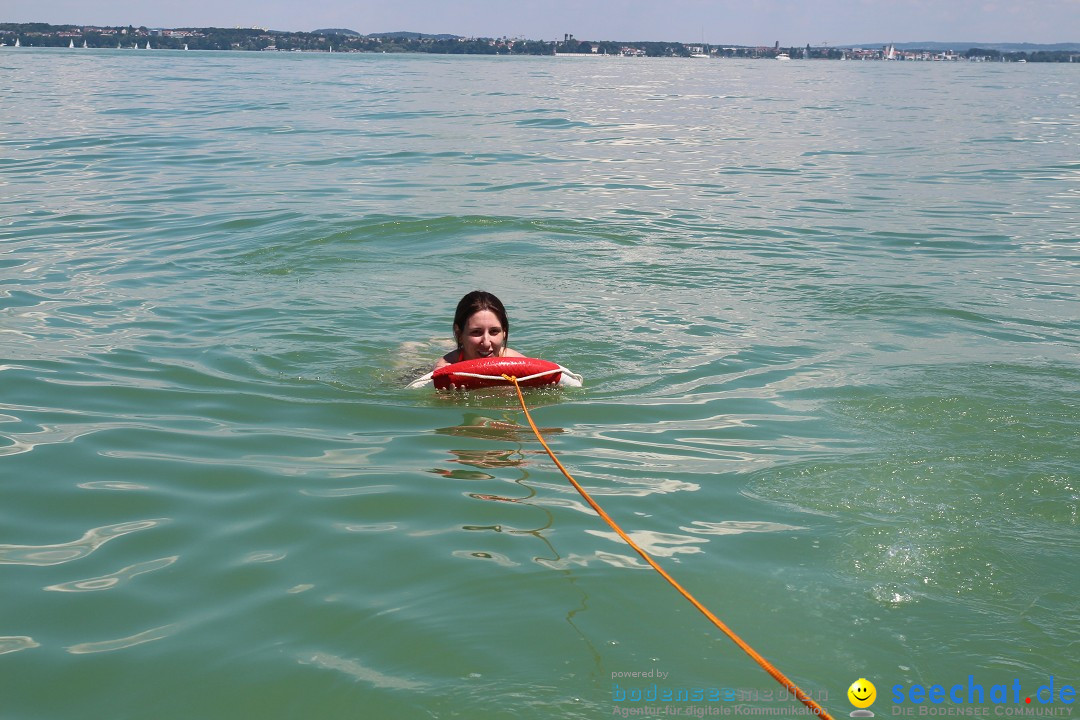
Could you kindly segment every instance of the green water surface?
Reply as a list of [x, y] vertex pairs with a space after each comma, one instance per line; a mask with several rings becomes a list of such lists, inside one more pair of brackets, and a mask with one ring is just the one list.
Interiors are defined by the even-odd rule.
[[[586, 377], [584, 389], [530, 392], [527, 399], [557, 454], [598, 501], [688, 589], [838, 718], [852, 711], [845, 690], [858, 677], [877, 684], [877, 715], [893, 715], [892, 687], [966, 682], [1079, 685], [1080, 279], [1080, 77], [1072, 66], [70, 51], [0, 49], [0, 702], [0, 718], [601, 718], [629, 707], [797, 710], [776, 684], [640, 561], [581, 501], [526, 431], [514, 397], [501, 391], [447, 397], [402, 386], [448, 348], [452, 309], [463, 292], [484, 287], [507, 303], [514, 349], [560, 362]], [[736, 689], [740, 701], [626, 704], [617, 692], [648, 687]]]

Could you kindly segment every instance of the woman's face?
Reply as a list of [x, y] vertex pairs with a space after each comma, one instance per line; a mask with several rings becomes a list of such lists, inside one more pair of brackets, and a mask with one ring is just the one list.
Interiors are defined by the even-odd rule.
[[458, 338], [462, 351], [462, 360], [469, 360], [486, 357], [500, 356], [503, 350], [505, 341], [505, 333], [498, 316], [490, 310], [480, 310], [469, 317], [464, 328], [459, 329]]

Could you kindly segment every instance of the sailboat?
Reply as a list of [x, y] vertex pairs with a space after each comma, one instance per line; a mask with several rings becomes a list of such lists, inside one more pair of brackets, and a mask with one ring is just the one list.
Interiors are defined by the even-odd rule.
[[152, 49], [149, 41], [148, 40], [145, 49], [149, 50]]
[[88, 49], [87, 41], [85, 40], [84, 40], [81, 48]]
[[18, 37], [15, 42], [14, 48], [15, 47], [21, 47], [20, 39]]
[[73, 40], [70, 40], [69, 43], [69, 49], [74, 49], [74, 44]]
[[188, 44], [185, 43], [183, 47], [184, 51], [188, 51], [189, 49]]
[[702, 26], [701, 39], [701, 44], [693, 49], [690, 56], [692, 58], [710, 58], [708, 46], [704, 43], [704, 29]]

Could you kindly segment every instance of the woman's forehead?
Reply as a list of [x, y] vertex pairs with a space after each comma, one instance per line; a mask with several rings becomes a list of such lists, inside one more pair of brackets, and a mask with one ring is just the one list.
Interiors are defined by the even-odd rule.
[[478, 311], [468, 318], [466, 322], [466, 327], [488, 327], [497, 326], [501, 327], [501, 322], [497, 315], [493, 312], [487, 309]]

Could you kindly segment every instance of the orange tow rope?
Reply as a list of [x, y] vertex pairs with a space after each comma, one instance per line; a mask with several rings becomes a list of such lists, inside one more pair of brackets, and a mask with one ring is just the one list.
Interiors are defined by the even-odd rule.
[[694, 597], [652, 559], [648, 553], [634, 542], [569, 473], [546, 443], [530, 415], [516, 377], [508, 375], [502, 375], [507, 380], [513, 383], [526, 418], [536, 437], [555, 464], [577, 491], [600, 517], [655, 570], [685, 598], [760, 666], [766, 672], [789, 691], [794, 693], [797, 699], [813, 711], [815, 715], [826, 720], [833, 720], [826, 710], [817, 703], [742, 639], [706, 607]]

